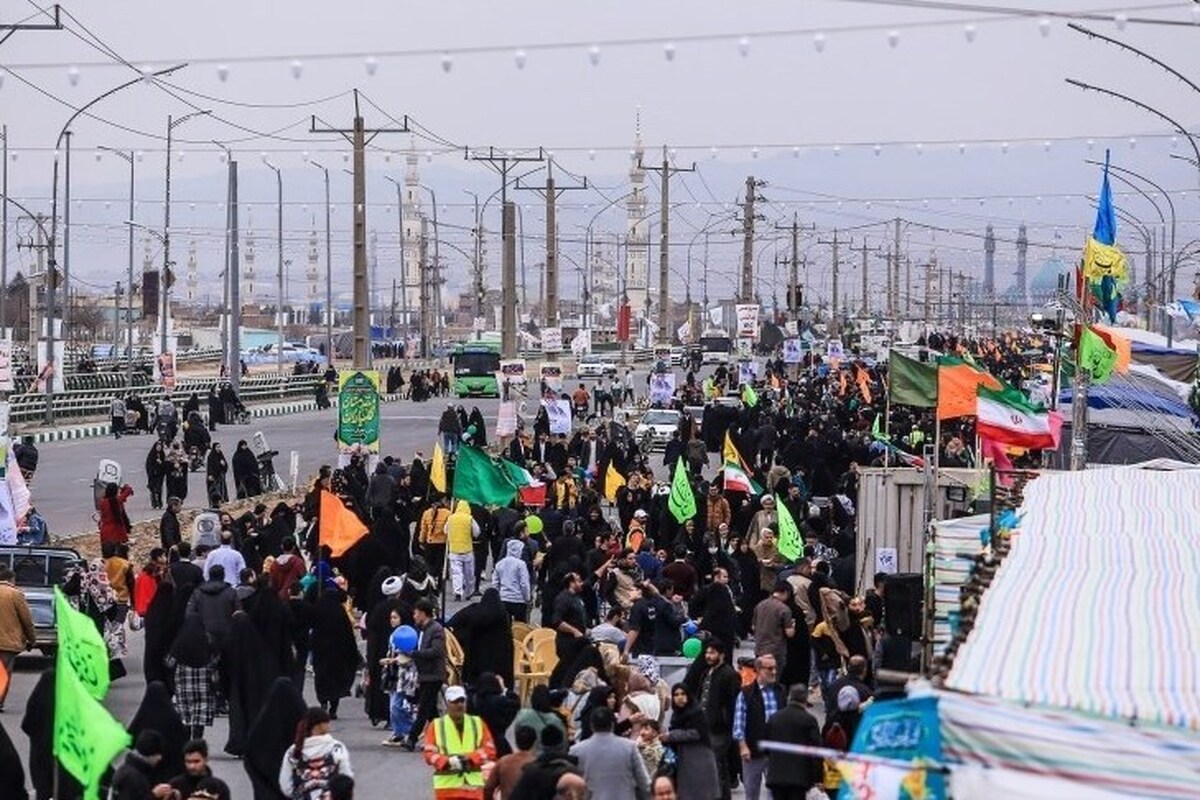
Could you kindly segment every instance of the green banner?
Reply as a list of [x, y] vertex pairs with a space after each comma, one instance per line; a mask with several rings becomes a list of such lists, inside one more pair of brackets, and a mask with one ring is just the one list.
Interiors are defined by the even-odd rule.
[[668, 500], [668, 509], [680, 524], [697, 515], [697, 509], [695, 499], [684, 464], [684, 460], [681, 456], [676, 463]]
[[381, 418], [380, 413], [380, 376], [377, 371], [367, 370], [342, 371], [339, 376], [337, 441], [343, 449], [355, 446], [363, 446], [373, 453], [378, 453], [380, 449]]
[[64, 649], [60, 647], [55, 675], [55, 704], [52, 751], [62, 767], [85, 787], [85, 797], [89, 800], [99, 800], [99, 779], [119, 753], [130, 746], [131, 738], [125, 729], [89, 691], [81, 681], [64, 657]]
[[81, 684], [93, 698], [100, 700], [104, 698], [109, 687], [109, 657], [107, 645], [92, 619], [72, 607], [61, 590], [56, 587], [54, 591], [56, 623], [58, 634], [58, 663], [60, 667], [69, 666]]

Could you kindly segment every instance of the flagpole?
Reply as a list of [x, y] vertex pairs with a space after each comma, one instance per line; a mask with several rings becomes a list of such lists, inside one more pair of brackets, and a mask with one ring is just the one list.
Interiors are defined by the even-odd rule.
[[[889, 386], [885, 403], [884, 435], [886, 440], [885, 444], [890, 444], [890, 419], [891, 397], [890, 387]], [[884, 457], [884, 469], [890, 468], [890, 447], [885, 446]]]

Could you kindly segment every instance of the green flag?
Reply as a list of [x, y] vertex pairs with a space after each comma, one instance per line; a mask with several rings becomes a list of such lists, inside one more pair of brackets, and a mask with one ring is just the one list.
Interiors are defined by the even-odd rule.
[[125, 729], [90, 692], [81, 681], [66, 659], [65, 650], [60, 646], [55, 674], [55, 703], [52, 750], [60, 765], [84, 786], [86, 800], [98, 800], [100, 778], [120, 752], [130, 746], [131, 738]]
[[747, 407], [752, 408], [758, 404], [759, 398], [753, 386], [749, 383], [743, 384], [742, 397], [743, 402]]
[[777, 550], [779, 554], [789, 561], [796, 561], [801, 557], [803, 548], [801, 536], [797, 525], [784, 503], [780, 502], [776, 504], [779, 532], [777, 543]]
[[927, 364], [905, 356], [892, 349], [889, 354], [888, 366], [889, 376], [888, 381], [891, 403], [928, 408], [936, 407], [938, 382], [936, 364]]
[[697, 507], [684, 463], [684, 459], [680, 457], [677, 462], [672, 481], [668, 502], [668, 508], [679, 523], [683, 524], [687, 519], [697, 516]]
[[103, 638], [90, 617], [74, 609], [57, 586], [53, 591], [58, 637], [58, 658], [60, 665], [65, 661], [91, 696], [97, 700], [104, 699], [109, 685], [109, 653]]
[[1079, 343], [1078, 362], [1089, 373], [1091, 380], [1095, 383], [1104, 383], [1109, 379], [1115, 367], [1117, 359], [1117, 353], [1098, 335], [1089, 327], [1084, 327], [1081, 332]]
[[476, 504], [485, 505], [507, 506], [512, 503], [517, 493], [517, 488], [502, 467], [485, 452], [473, 446], [463, 445], [457, 450], [457, 459], [453, 477], [452, 496]]

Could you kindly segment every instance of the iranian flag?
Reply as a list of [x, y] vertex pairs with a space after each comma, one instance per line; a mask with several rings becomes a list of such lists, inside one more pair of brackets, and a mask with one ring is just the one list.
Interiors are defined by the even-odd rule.
[[1063, 417], [1057, 412], [1048, 410], [1043, 406], [1031, 403], [1020, 391], [1010, 386], [1005, 386], [999, 391], [989, 389], [982, 385], [978, 386], [977, 420], [977, 431], [980, 437], [989, 439], [1000, 444], [1037, 450], [1054, 449], [1058, 447]]
[[518, 494], [522, 504], [528, 506], [535, 506], [539, 507], [545, 505], [547, 494], [547, 488], [546, 484], [538, 480], [525, 468], [507, 459], [501, 459], [501, 463], [505, 470], [508, 478], [517, 488]]
[[725, 491], [735, 491], [753, 494], [754, 485], [749, 476], [739, 464], [726, 460], [723, 465], [724, 487]]

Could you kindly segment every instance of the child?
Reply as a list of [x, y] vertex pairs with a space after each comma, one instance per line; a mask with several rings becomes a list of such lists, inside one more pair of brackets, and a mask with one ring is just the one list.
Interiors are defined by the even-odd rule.
[[[382, 688], [390, 694], [389, 724], [393, 734], [381, 744], [385, 746], [401, 746], [411, 731], [415, 720], [416, 698], [418, 691], [418, 673], [411, 656], [396, 649], [390, 642], [386, 657], [380, 660], [383, 667], [381, 674]], [[394, 609], [390, 613], [389, 620], [394, 630], [400, 627], [402, 623], [399, 611]]]
[[642, 723], [637, 735], [637, 746], [648, 775], [652, 776], [656, 774], [664, 756], [665, 748], [659, 739], [660, 725], [656, 720], [647, 720]]

